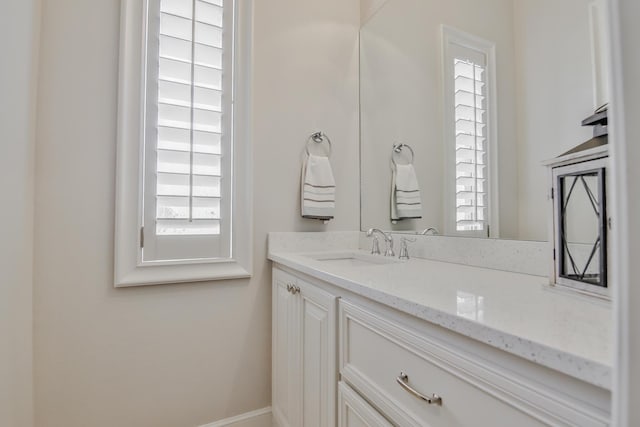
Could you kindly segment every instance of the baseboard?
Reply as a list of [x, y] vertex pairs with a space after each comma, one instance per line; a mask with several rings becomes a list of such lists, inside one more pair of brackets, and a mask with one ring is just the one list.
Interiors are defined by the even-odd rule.
[[201, 426], [202, 427], [272, 427], [272, 422], [271, 407], [268, 407], [256, 410], [221, 420]]

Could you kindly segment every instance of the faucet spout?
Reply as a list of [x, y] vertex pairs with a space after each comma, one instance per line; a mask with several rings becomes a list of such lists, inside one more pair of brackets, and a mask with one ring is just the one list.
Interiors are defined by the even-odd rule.
[[388, 234], [376, 228], [370, 228], [366, 233], [366, 237], [371, 237], [376, 233], [380, 234], [386, 242], [392, 241], [392, 237]]
[[432, 227], [430, 227], [420, 231], [422, 232], [418, 232], [415, 234], [424, 235], [429, 235], [431, 232], [431, 235], [438, 235], [439, 233], [437, 229]]

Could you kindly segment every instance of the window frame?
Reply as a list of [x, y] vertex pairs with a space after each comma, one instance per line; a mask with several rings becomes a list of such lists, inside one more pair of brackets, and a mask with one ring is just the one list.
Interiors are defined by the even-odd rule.
[[[496, 47], [495, 43], [446, 25], [441, 25], [441, 32], [442, 88], [444, 131], [443, 138], [445, 159], [444, 202], [444, 224], [445, 234], [452, 235], [499, 238], [499, 228], [498, 159], [497, 93], [496, 88]], [[456, 206], [455, 190], [456, 186], [455, 149], [456, 140], [455, 129], [455, 106], [453, 74], [453, 65], [449, 60], [452, 56], [451, 45], [456, 45], [483, 54], [486, 58], [487, 111], [486, 134], [487, 146], [486, 167], [488, 172], [486, 177], [488, 194], [487, 210], [488, 220], [488, 230], [476, 231], [458, 231], [456, 225]]]
[[252, 264], [252, 220], [250, 106], [251, 94], [250, 79], [252, 40], [251, 31], [253, 0], [234, 0], [233, 93], [232, 103], [234, 120], [231, 129], [233, 135], [232, 218], [231, 256], [227, 258], [195, 259], [180, 259], [168, 261], [142, 261], [142, 230], [144, 166], [145, 86], [146, 76], [145, 63], [146, 35], [146, 8], [149, 0], [121, 0], [121, 8], [118, 107], [114, 263], [114, 287], [121, 287], [242, 278], [250, 277]]

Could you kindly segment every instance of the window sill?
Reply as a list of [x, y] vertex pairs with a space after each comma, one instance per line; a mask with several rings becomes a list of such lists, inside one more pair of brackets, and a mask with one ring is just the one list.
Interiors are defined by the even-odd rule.
[[222, 261], [203, 263], [144, 265], [121, 271], [116, 267], [115, 288], [128, 287], [193, 282], [225, 280], [251, 278], [251, 271], [237, 261], [233, 260]]

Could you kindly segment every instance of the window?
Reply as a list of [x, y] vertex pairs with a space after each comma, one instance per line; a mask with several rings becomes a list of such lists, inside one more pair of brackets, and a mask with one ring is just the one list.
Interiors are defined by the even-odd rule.
[[232, 56], [233, 20], [232, 0], [149, 0], [146, 59], [145, 156], [142, 256], [144, 261], [230, 257], [231, 188], [230, 183], [232, 147], [231, 128], [233, 110], [231, 101], [233, 68]]
[[[496, 193], [491, 186], [497, 173], [495, 163], [490, 156], [495, 154], [496, 139], [495, 128], [492, 121], [495, 116], [495, 97], [492, 78], [495, 67], [494, 53], [495, 49], [493, 44], [448, 27], [443, 27], [444, 98], [445, 102], [446, 168], [447, 172], [445, 218], [445, 225], [448, 233], [461, 235], [494, 236], [497, 229], [497, 201]], [[492, 226], [495, 231], [491, 233]]]
[[247, 4], [242, 0], [123, 0], [122, 27], [116, 213], [116, 286], [124, 286], [243, 277], [249, 276], [250, 255], [249, 174], [248, 135], [241, 123], [247, 123], [248, 80], [246, 76], [248, 52], [244, 30], [249, 21]]

